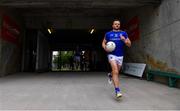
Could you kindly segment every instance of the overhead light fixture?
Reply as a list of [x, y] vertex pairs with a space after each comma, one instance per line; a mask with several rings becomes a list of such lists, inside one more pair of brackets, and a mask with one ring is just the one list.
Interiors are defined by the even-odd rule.
[[53, 33], [52, 32], [50, 28], [48, 28], [48, 29], [49, 34]]
[[93, 34], [95, 30], [94, 27], [92, 30], [91, 28], [90, 34]]
[[96, 31], [95, 28], [95, 27], [96, 26], [92, 25], [89, 30], [89, 33], [92, 34]]

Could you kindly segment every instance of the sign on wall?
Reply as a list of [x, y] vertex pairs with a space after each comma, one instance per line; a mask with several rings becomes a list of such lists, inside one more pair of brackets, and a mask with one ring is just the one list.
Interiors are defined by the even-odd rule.
[[142, 77], [144, 71], [146, 66], [146, 64], [140, 63], [124, 63], [123, 66], [123, 73], [135, 76], [140, 77]]
[[20, 30], [19, 27], [16, 22], [12, 20], [9, 16], [5, 15], [3, 15], [2, 18], [2, 28], [1, 32], [2, 36], [1, 36], [3, 40], [10, 42], [14, 44], [18, 45], [19, 41]]

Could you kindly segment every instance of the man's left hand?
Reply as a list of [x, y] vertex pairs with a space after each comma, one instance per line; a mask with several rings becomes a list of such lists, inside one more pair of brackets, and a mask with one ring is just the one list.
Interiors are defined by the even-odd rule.
[[125, 38], [121, 33], [120, 38], [124, 43], [126, 39]]

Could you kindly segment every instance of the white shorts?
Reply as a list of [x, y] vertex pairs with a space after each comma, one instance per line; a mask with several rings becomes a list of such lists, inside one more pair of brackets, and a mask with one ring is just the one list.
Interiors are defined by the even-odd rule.
[[123, 60], [123, 56], [117, 56], [110, 54], [108, 56], [108, 60], [110, 61], [115, 60], [117, 64], [122, 66]]

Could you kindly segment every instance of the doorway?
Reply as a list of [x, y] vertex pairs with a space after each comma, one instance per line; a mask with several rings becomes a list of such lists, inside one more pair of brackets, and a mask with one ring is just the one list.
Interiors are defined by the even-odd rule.
[[90, 65], [91, 61], [90, 50], [81, 50], [80, 53], [78, 53], [75, 51], [52, 51], [52, 71], [90, 71]]

